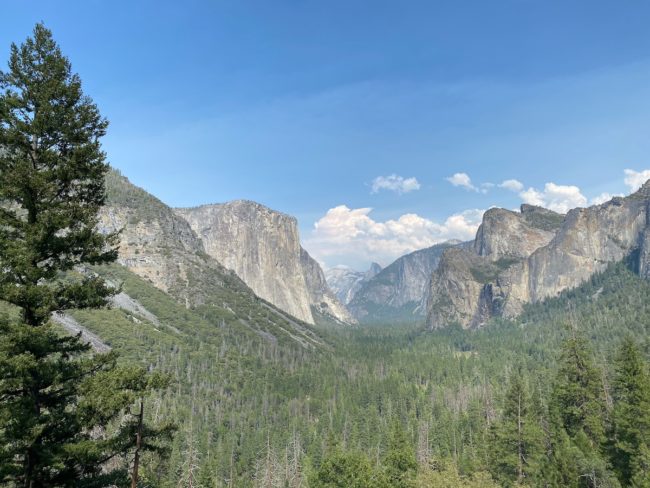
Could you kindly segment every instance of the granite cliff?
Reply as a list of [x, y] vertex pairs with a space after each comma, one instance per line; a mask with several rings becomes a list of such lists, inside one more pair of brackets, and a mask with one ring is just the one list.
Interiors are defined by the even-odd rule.
[[319, 264], [301, 247], [296, 219], [251, 201], [240, 200], [221, 204], [214, 204], [175, 210], [176, 215], [188, 224], [200, 240], [204, 252], [227, 268], [235, 272], [257, 295], [297, 318], [308, 323], [314, 323], [314, 310], [346, 323], [350, 323], [354, 320], [329, 289]]
[[351, 315], [347, 309], [338, 299], [327, 283], [326, 276], [318, 262], [311, 257], [302, 247], [300, 250], [300, 261], [304, 276], [312, 307], [319, 313], [333, 318], [338, 321], [350, 324], [356, 323], [356, 319]]
[[482, 326], [493, 316], [511, 317], [520, 314], [525, 303], [534, 303], [558, 295], [561, 291], [578, 286], [596, 273], [602, 271], [611, 263], [630, 258], [641, 276], [650, 277], [650, 181], [627, 198], [617, 197], [605, 203], [586, 208], [576, 208], [563, 215], [538, 207], [523, 205], [519, 213], [501, 209], [492, 209], [486, 212], [471, 249], [451, 249], [444, 252], [438, 268], [432, 275], [427, 320], [429, 327], [438, 328], [456, 322], [465, 328]]
[[298, 317], [255, 294], [253, 290], [232, 270], [227, 268], [205, 251], [204, 244], [187, 221], [159, 200], [131, 183], [116, 171], [112, 171], [106, 176], [107, 202], [99, 216], [99, 229], [105, 232], [121, 230], [118, 263], [175, 299], [188, 308], [202, 307], [206, 312], [233, 322], [234, 326], [259, 335], [268, 341], [277, 341], [284, 337], [305, 347], [313, 347], [312, 333]]

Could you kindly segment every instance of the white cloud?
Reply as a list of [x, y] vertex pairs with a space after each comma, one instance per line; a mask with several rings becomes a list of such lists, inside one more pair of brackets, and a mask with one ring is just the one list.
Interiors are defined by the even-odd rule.
[[624, 180], [625, 184], [629, 187], [631, 193], [637, 191], [650, 177], [650, 169], [643, 170], [639, 172], [631, 169], [625, 169], [624, 172], [625, 176]]
[[477, 187], [472, 184], [471, 179], [468, 174], [464, 173], [456, 173], [452, 176], [446, 178], [452, 185], [458, 187], [462, 187], [468, 190], [475, 191], [480, 191]]
[[620, 194], [611, 194], [607, 192], [604, 192], [599, 195], [591, 199], [590, 202], [591, 205], [599, 205], [606, 202], [610, 201], [613, 198], [619, 196], [617, 197], [621, 197], [624, 195]]
[[388, 264], [401, 255], [451, 239], [469, 240], [474, 237], [484, 211], [476, 209], [452, 215], [441, 224], [414, 214], [405, 214], [396, 219], [392, 219], [381, 222], [374, 220], [370, 215], [372, 208], [351, 209], [344, 205], [340, 205], [331, 209], [315, 223], [311, 236], [303, 242], [313, 256], [325, 262], [343, 263], [357, 267], [364, 266], [371, 261], [378, 261], [384, 264]]
[[515, 179], [508, 179], [506, 180], [505, 180], [500, 184], [498, 186], [505, 189], [515, 192], [521, 192], [524, 188], [524, 187], [523, 183]]
[[538, 190], [532, 187], [520, 192], [519, 195], [525, 203], [544, 207], [561, 213], [565, 213], [569, 210], [576, 207], [583, 207], [587, 205], [587, 199], [578, 187], [573, 185], [560, 185], [550, 182], [545, 184], [544, 190]]
[[393, 191], [399, 194], [406, 193], [419, 189], [421, 185], [420, 184], [415, 177], [406, 178], [393, 174], [388, 176], [377, 176], [372, 182], [372, 189], [371, 193], [376, 193], [383, 189]]
[[478, 186], [472, 183], [471, 179], [467, 173], [455, 173], [454, 175], [446, 178], [446, 180], [452, 184], [453, 186], [465, 188], [467, 190], [478, 192], [483, 194], [487, 194], [489, 190], [495, 186], [495, 184], [490, 182], [486, 182], [482, 183]]
[[490, 182], [480, 183], [480, 192], [484, 194], [488, 194], [486, 193], [495, 186], [495, 184]]

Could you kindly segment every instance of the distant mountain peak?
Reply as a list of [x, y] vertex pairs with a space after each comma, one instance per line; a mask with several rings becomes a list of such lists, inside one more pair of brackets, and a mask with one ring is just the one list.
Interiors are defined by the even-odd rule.
[[366, 322], [410, 321], [423, 320], [425, 316], [428, 291], [428, 285], [431, 274], [436, 267], [443, 251], [448, 248], [461, 245], [461, 241], [449, 241], [408, 253], [384, 268], [374, 262], [348, 304], [348, 308], [359, 321]]
[[375, 262], [372, 262], [369, 268], [366, 272], [366, 276], [369, 278], [379, 273], [383, 269], [381, 265]]

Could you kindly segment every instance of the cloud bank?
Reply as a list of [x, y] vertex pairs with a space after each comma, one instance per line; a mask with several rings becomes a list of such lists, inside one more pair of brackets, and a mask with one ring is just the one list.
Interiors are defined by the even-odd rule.
[[368, 207], [352, 209], [343, 204], [328, 210], [326, 214], [315, 223], [311, 234], [304, 244], [313, 256], [331, 266], [338, 264], [344, 264], [358, 268], [370, 261], [378, 261], [385, 265], [404, 254], [451, 239], [469, 240], [473, 238], [481, 221], [484, 210], [474, 209], [451, 215], [441, 224], [414, 214], [405, 214], [396, 219], [381, 221], [374, 220], [371, 215], [372, 209]]
[[524, 203], [541, 206], [557, 212], [564, 213], [573, 208], [586, 206], [588, 201], [577, 186], [573, 185], [560, 185], [550, 182], [545, 184], [544, 189], [540, 191], [532, 187], [519, 193], [519, 195]]

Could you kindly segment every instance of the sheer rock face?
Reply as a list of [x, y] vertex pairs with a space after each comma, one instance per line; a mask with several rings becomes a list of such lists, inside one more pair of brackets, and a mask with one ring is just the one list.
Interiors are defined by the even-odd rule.
[[399, 258], [370, 279], [366, 280], [355, 294], [348, 307], [354, 316], [361, 321], [404, 320], [412, 321], [424, 318], [426, 314], [426, 306], [430, 290], [429, 284], [432, 272], [437, 268], [442, 254], [445, 249], [461, 245], [460, 241], [449, 241], [407, 254]]
[[200, 246], [196, 247], [190, 238], [185, 241], [176, 239], [176, 235], [168, 232], [175, 228], [182, 228], [184, 223], [188, 230], [190, 228], [185, 222], [175, 222], [171, 216], [160, 213], [159, 218], [149, 221], [141, 221], [130, 224], [131, 216], [129, 209], [122, 207], [107, 207], [100, 213], [100, 228], [106, 232], [113, 232], [122, 229], [120, 240], [118, 262], [127, 267], [140, 276], [145, 278], [152, 282], [156, 287], [168, 292], [177, 280], [175, 270], [178, 266], [179, 259], [169, 259], [176, 254], [193, 254], [201, 250], [199, 241], [195, 242]]
[[309, 323], [314, 323], [311, 306], [323, 311], [346, 323], [351, 318], [327, 287], [319, 265], [301, 248], [296, 219], [251, 201], [234, 201], [223, 204], [216, 204], [184, 209], [176, 209], [177, 215], [187, 221], [202, 243], [204, 251], [227, 268], [233, 270], [257, 295], [297, 318]]
[[370, 267], [366, 272], [357, 271], [345, 266], [331, 268], [325, 271], [326, 280], [330, 288], [335, 294], [339, 301], [347, 306], [352, 300], [357, 292], [362, 288], [363, 284], [372, 278], [380, 272], [383, 268], [378, 264], [373, 262]]
[[548, 244], [555, 234], [552, 230], [549, 230], [532, 225], [533, 215], [547, 213], [553, 214], [555, 213], [538, 207], [527, 206], [523, 207], [521, 213], [514, 212], [509, 210], [494, 208], [485, 212], [482, 223], [478, 230], [474, 244], [474, 250], [476, 254], [495, 260], [506, 257], [513, 258], [524, 258], [529, 256], [537, 249]]
[[650, 182], [647, 182], [639, 191], [625, 198], [617, 197], [601, 205], [573, 209], [565, 217], [537, 207], [523, 206], [521, 214], [499, 209], [487, 211], [471, 251], [445, 251], [438, 269], [432, 276], [431, 295], [428, 306], [428, 323], [431, 328], [443, 327], [456, 321], [464, 327], [477, 327], [485, 324], [490, 317], [502, 315], [510, 318], [522, 312], [524, 304], [543, 300], [579, 285], [596, 273], [604, 270], [608, 264], [632, 256], [640, 275], [646, 278], [650, 277], [650, 227], [649, 222]]
[[479, 280], [474, 276], [473, 270], [486, 263], [487, 259], [476, 254], [471, 250], [453, 248], [444, 251], [437, 270], [433, 274], [433, 278], [430, 285], [430, 293], [427, 308], [428, 312], [427, 321], [433, 327], [437, 327], [441, 324], [459, 323], [472, 325], [483, 320], [486, 314], [479, 307], [483, 287]]

